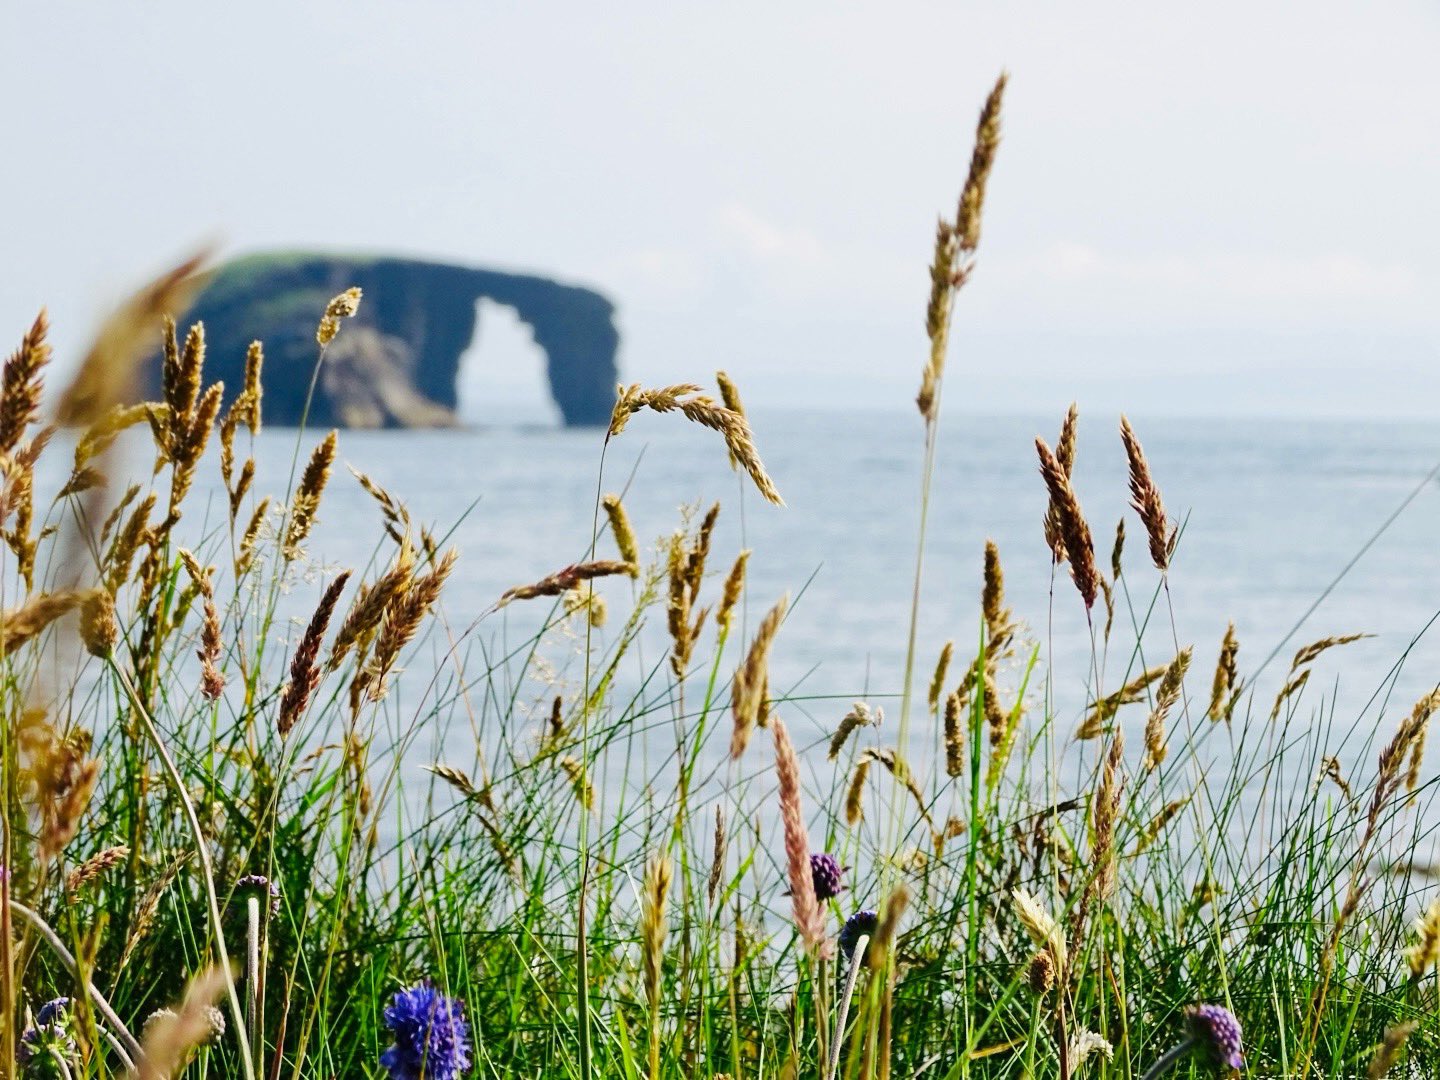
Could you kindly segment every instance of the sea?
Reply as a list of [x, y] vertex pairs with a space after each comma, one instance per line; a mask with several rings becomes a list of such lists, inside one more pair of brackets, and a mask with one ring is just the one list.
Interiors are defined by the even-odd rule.
[[[1007, 705], [1023, 690], [1028, 717], [1052, 715], [1059, 764], [1079, 782], [1097, 750], [1068, 740], [1095, 699], [1190, 646], [1184, 723], [1202, 728], [1221, 640], [1233, 622], [1244, 689], [1226, 733], [1263, 731], [1297, 649], [1321, 638], [1365, 634], [1316, 658], [1302, 692], [1281, 706], [1290, 732], [1320, 731], [1344, 773], [1362, 784], [1397, 723], [1440, 682], [1440, 429], [1432, 424], [1367, 420], [1131, 417], [1180, 537], [1166, 578], [1153, 565], [1130, 499], [1118, 415], [1081, 414], [1073, 480], [1107, 577], [1117, 523], [1124, 519], [1126, 538], [1107, 642], [1103, 604], [1088, 613], [1065, 568], [1054, 568], [1041, 529], [1047, 502], [1033, 440], [1056, 441], [1060, 417], [949, 414], [941, 420], [923, 549], [909, 758], [916, 769], [935, 769], [942, 749], [924, 696], [942, 646], [954, 641], [951, 687], [977, 650], [985, 542], [999, 546], [1007, 603], [1023, 626], [1019, 654], [1002, 672], [1000, 695]], [[434, 628], [411, 650], [387, 708], [402, 712], [403, 773], [413, 777], [438, 760], [472, 771], [495, 752], [499, 729], [527, 723], [537, 739], [556, 693], [572, 703], [585, 687], [584, 643], [599, 657], [621, 635], [638, 586], [625, 576], [600, 582], [610, 616], [591, 632], [578, 619], [533, 641], [555, 608], [546, 600], [495, 606], [504, 591], [588, 558], [617, 556], [596, 504], [601, 493], [619, 493], [649, 558], [658, 558], [672, 532], [720, 502], [702, 604], [714, 604], [737, 552], [752, 552], [733, 639], [715, 672], [722, 692], [760, 618], [782, 596], [790, 606], [771, 653], [770, 694], [815, 775], [826, 768], [823, 745], [855, 700], [886, 714], [871, 739], [881, 745], [897, 735], [919, 544], [924, 428], [914, 412], [754, 409], [751, 420], [758, 449], [786, 504], [773, 507], [730, 464], [721, 437], [676, 415], [641, 414], [608, 443], [604, 431], [515, 422], [449, 430], [345, 432], [307, 552], [307, 570], [289, 582], [272, 656], [285, 657], [329, 578], [343, 567], [372, 575], [392, 555], [379, 506], [350, 473], [363, 472], [405, 504], [413, 522], [460, 552]], [[644, 700], [649, 715], [669, 693], [663, 603], [617, 672], [617, 701]], [[254, 441], [258, 493], [283, 493], [322, 432], [267, 427]], [[187, 516], [223, 548], [224, 494], [208, 458]], [[686, 718], [695, 717], [709, 679], [707, 635], [686, 689]], [[1149, 709], [1136, 703], [1118, 714], [1136, 757]], [[1314, 783], [1318, 752], [1310, 745], [1287, 778], [1299, 790]], [[657, 759], [675, 748], [674, 723], [648, 726]], [[708, 776], [724, 768], [724, 732], [706, 750]], [[1421, 777], [1434, 780], [1440, 749], [1433, 738]]]
[[[1239, 642], [1238, 669], [1252, 695], [1235, 720], [1265, 721], [1299, 647], [1326, 636], [1367, 634], [1315, 661], [1295, 718], [1322, 712], [1362, 731], [1385, 730], [1440, 681], [1440, 482], [1440, 429], [1432, 424], [1321, 419], [1131, 417], [1180, 538], [1165, 582], [1149, 559], [1142, 525], [1128, 505], [1126, 461], [1115, 415], [1081, 415], [1073, 481], [1108, 576], [1117, 523], [1124, 519], [1127, 536], [1108, 647], [1103, 604], [1088, 614], [1064, 567], [1055, 573], [1041, 528], [1048, 497], [1037, 469], [1035, 437], [1056, 441], [1059, 417], [954, 415], [941, 421], [923, 552], [915, 682], [922, 696], [944, 642], [955, 641], [956, 675], [977, 650], [984, 547], [992, 539], [1001, 553], [1006, 600], [1039, 652], [1027, 691], [1038, 698], [1047, 687], [1059, 728], [1077, 725], [1096, 693], [1110, 693], [1143, 666], [1166, 663], [1181, 646], [1194, 648], [1187, 696], [1204, 711], [1222, 638], [1232, 621]], [[737, 552], [749, 549], [747, 594], [737, 622], [748, 633], [777, 599], [789, 595], [789, 612], [772, 651], [771, 684], [791, 727], [811, 742], [826, 737], [855, 699], [896, 714], [902, 688], [919, 539], [924, 431], [913, 412], [756, 410], [751, 418], [758, 448], [786, 503], [770, 506], [729, 462], [720, 436], [673, 415], [641, 414], [615, 439], [598, 430], [496, 424], [467, 430], [345, 432], [309, 552], [316, 567], [365, 567], [374, 561], [383, 529], [379, 509], [347, 470], [361, 471], [405, 502], [411, 515], [460, 554], [442, 603], [449, 649], [456, 635], [476, 635], [496, 657], [534, 628], [542, 603], [491, 609], [503, 591], [587, 558], [616, 556], [602, 522], [593, 552], [599, 493], [620, 492], [640, 542], [656, 551], [675, 530], [717, 501], [722, 505], [710, 557], [710, 603]], [[298, 442], [302, 459], [319, 434], [269, 428], [257, 439], [258, 490], [283, 489]], [[634, 586], [619, 577], [600, 585], [612, 613], [592, 644], [619, 632]], [[651, 668], [667, 646], [661, 624], [645, 642]]]

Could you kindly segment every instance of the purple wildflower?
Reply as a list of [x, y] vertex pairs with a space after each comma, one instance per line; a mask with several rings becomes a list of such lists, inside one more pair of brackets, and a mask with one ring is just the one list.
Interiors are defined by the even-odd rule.
[[51, 1000], [42, 1005], [35, 1015], [35, 1021], [38, 1026], [48, 1026], [63, 1018], [64, 1014], [68, 1011], [72, 999], [61, 996]]
[[462, 1003], [436, 989], [428, 979], [414, 987], [398, 992], [384, 1014], [385, 1022], [394, 1035], [395, 1043], [382, 1054], [380, 1062], [394, 1080], [453, 1080], [470, 1067], [469, 1028], [464, 1018]]
[[1207, 1055], [1216, 1066], [1238, 1070], [1243, 1064], [1241, 1024], [1231, 1011], [1221, 1006], [1206, 1004], [1186, 1009], [1186, 1017], [1190, 1035], [1199, 1049]]
[[262, 896], [268, 895], [270, 901], [271, 915], [278, 915], [280, 908], [280, 892], [278, 884], [260, 874], [250, 874], [237, 879], [234, 885], [234, 895], [238, 897], [247, 897], [251, 895]]
[[810, 864], [816, 898], [821, 903], [838, 896], [844, 889], [843, 879], [844, 869], [836, 857], [827, 853], [819, 853], [810, 855]]
[[38, 1078], [59, 1077], [68, 1075], [56, 1061], [57, 1057], [66, 1062], [73, 1062], [77, 1049], [72, 1033], [68, 1009], [71, 1002], [68, 997], [60, 997], [45, 1003], [36, 1013], [32, 1024], [22, 1032], [16, 1046], [17, 1061], [26, 1067], [25, 1075]]
[[861, 910], [849, 917], [846, 921], [839, 935], [839, 946], [847, 960], [852, 959], [860, 938], [864, 936], [873, 937], [877, 926], [877, 913], [872, 910]]

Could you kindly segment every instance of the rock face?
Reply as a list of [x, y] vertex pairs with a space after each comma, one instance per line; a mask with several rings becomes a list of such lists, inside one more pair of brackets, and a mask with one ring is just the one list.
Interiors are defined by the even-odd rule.
[[[545, 354], [551, 394], [568, 426], [608, 423], [618, 376], [613, 305], [599, 293], [534, 276], [495, 272], [421, 260], [297, 254], [249, 256], [224, 265], [202, 292], [186, 320], [205, 322], [208, 378], [225, 380], [228, 397], [242, 385], [247, 344], [258, 338], [264, 343], [264, 416], [267, 423], [292, 425], [300, 422], [316, 361], [315, 327], [329, 299], [353, 284], [365, 293], [358, 315], [347, 322], [326, 353], [307, 421], [314, 426], [382, 427], [435, 427], [455, 424], [459, 360], [477, 332], [476, 302], [482, 297], [514, 308]], [[147, 369], [151, 393], [158, 389], [159, 362]]]

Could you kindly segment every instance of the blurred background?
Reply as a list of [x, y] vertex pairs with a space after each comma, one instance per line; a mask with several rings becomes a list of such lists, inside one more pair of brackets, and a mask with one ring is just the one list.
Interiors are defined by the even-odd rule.
[[[976, 111], [999, 70], [1011, 71], [1004, 140], [987, 207], [979, 270], [961, 301], [950, 410], [1057, 413], [1069, 403], [1148, 414], [1429, 415], [1440, 387], [1436, 192], [1440, 190], [1440, 10], [1426, 2], [1203, 5], [933, 3], [661, 5], [259, 2], [228, 10], [167, 0], [143, 5], [9, 5], [0, 34], [5, 169], [0, 170], [0, 323], [15, 338], [42, 303], [50, 306], [63, 362], [110, 303], [203, 238], [220, 241], [222, 254], [274, 248], [406, 253], [541, 274], [599, 289], [617, 304], [624, 377], [654, 384], [729, 369], [752, 404], [908, 408], [922, 351], [925, 272], [936, 214], [951, 212], [965, 170]], [[462, 373], [465, 416], [495, 423], [497, 405], [551, 418], [534, 346], [498, 312]]]
[[[1062, 576], [1054, 618], [1032, 437], [1053, 438], [1072, 399], [1082, 410], [1078, 482], [1104, 558], [1126, 498], [1116, 413], [1134, 417], [1173, 516], [1188, 521], [1176, 568], [1178, 624], [1163, 644], [1196, 643], [1196, 670], [1207, 671], [1230, 618], [1240, 626], [1243, 668], [1300, 643], [1285, 636], [1359, 552], [1365, 554], [1298, 636], [1376, 630], [1381, 640], [1355, 646], [1350, 704], [1359, 711], [1440, 607], [1436, 433], [1440, 155], [1440, 10], [1430, 3], [1281, 5], [967, 4], [644, 6], [255, 2], [227, 12], [194, 4], [12, 6], [5, 14], [0, 79], [8, 167], [0, 170], [0, 326], [16, 341], [40, 305], [50, 306], [60, 368], [75, 362], [103, 313], [143, 279], [207, 240], [226, 255], [279, 249], [406, 255], [540, 275], [595, 290], [615, 303], [621, 377], [650, 385], [732, 374], [751, 409], [760, 449], [791, 507], [777, 512], [738, 487], [715, 437], [668, 417], [641, 417], [610, 450], [603, 487], [624, 486], [642, 537], [668, 536], [681, 501], [725, 499], [715, 564], [750, 546], [755, 619], [781, 591], [803, 592], [774, 661], [788, 692], [817, 699], [817, 730], [840, 713], [827, 696], [898, 689], [918, 505], [921, 426], [912, 404], [926, 350], [923, 320], [935, 216], [953, 214], [981, 101], [1002, 69], [1012, 76], [976, 272], [957, 307], [922, 632], [929, 657], [948, 636], [973, 641], [983, 539], [999, 539], [1017, 612], [1050, 636], [1080, 708], [1090, 646], [1083, 614]], [[539, 349], [511, 309], [481, 300], [481, 329], [459, 368], [459, 414], [469, 430], [346, 435], [341, 456], [408, 499], [418, 518], [448, 524], [477, 504], [453, 537], [464, 551], [447, 604], [461, 628], [510, 584], [535, 579], [584, 554], [591, 533], [600, 433], [557, 430]], [[313, 541], [319, 561], [363, 564], [377, 534], [374, 508], [342, 472]], [[1397, 691], [1407, 703], [1434, 683], [1440, 652], [1418, 645]], [[278, 484], [297, 443], [277, 428], [257, 452]], [[1159, 580], [1133, 544], [1139, 608]], [[1134, 661], [1124, 643], [1109, 683]]]

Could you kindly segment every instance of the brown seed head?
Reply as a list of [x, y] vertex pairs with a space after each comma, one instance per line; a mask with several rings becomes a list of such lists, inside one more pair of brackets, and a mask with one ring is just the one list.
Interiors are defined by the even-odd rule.
[[630, 565], [629, 577], [638, 578], [640, 557], [636, 537], [622, 503], [619, 495], [611, 493], [604, 496], [603, 505], [610, 525], [611, 531], [622, 559]]
[[1043, 439], [1037, 437], [1036, 446], [1040, 461], [1040, 469], [1059, 523], [1059, 533], [1066, 557], [1070, 564], [1072, 576], [1088, 610], [1093, 607], [1098, 594], [1098, 575], [1094, 560], [1094, 550], [1090, 531], [1067, 475]]
[[282, 694], [276, 728], [283, 739], [303, 714], [320, 679], [319, 650], [340, 595], [351, 574], [345, 570], [327, 588], [308, 625], [292, 659], [289, 681]]
[[811, 849], [801, 807], [800, 778], [798, 758], [783, 721], [776, 717], [772, 723], [776, 752], [776, 766], [789, 881], [795, 925], [807, 949], [820, 950], [826, 945], [823, 913], [816, 895], [810, 861]]
[[52, 350], [46, 339], [48, 332], [48, 316], [42, 308], [16, 351], [6, 361], [0, 383], [0, 454], [12, 454], [29, 426], [38, 414], [43, 387], [42, 371], [51, 358]]
[[1132, 506], [1140, 517], [1146, 529], [1152, 561], [1161, 572], [1167, 569], [1175, 535], [1167, 519], [1160, 492], [1151, 475], [1143, 448], [1127, 418], [1121, 414], [1121, 434], [1129, 464], [1129, 480]]

